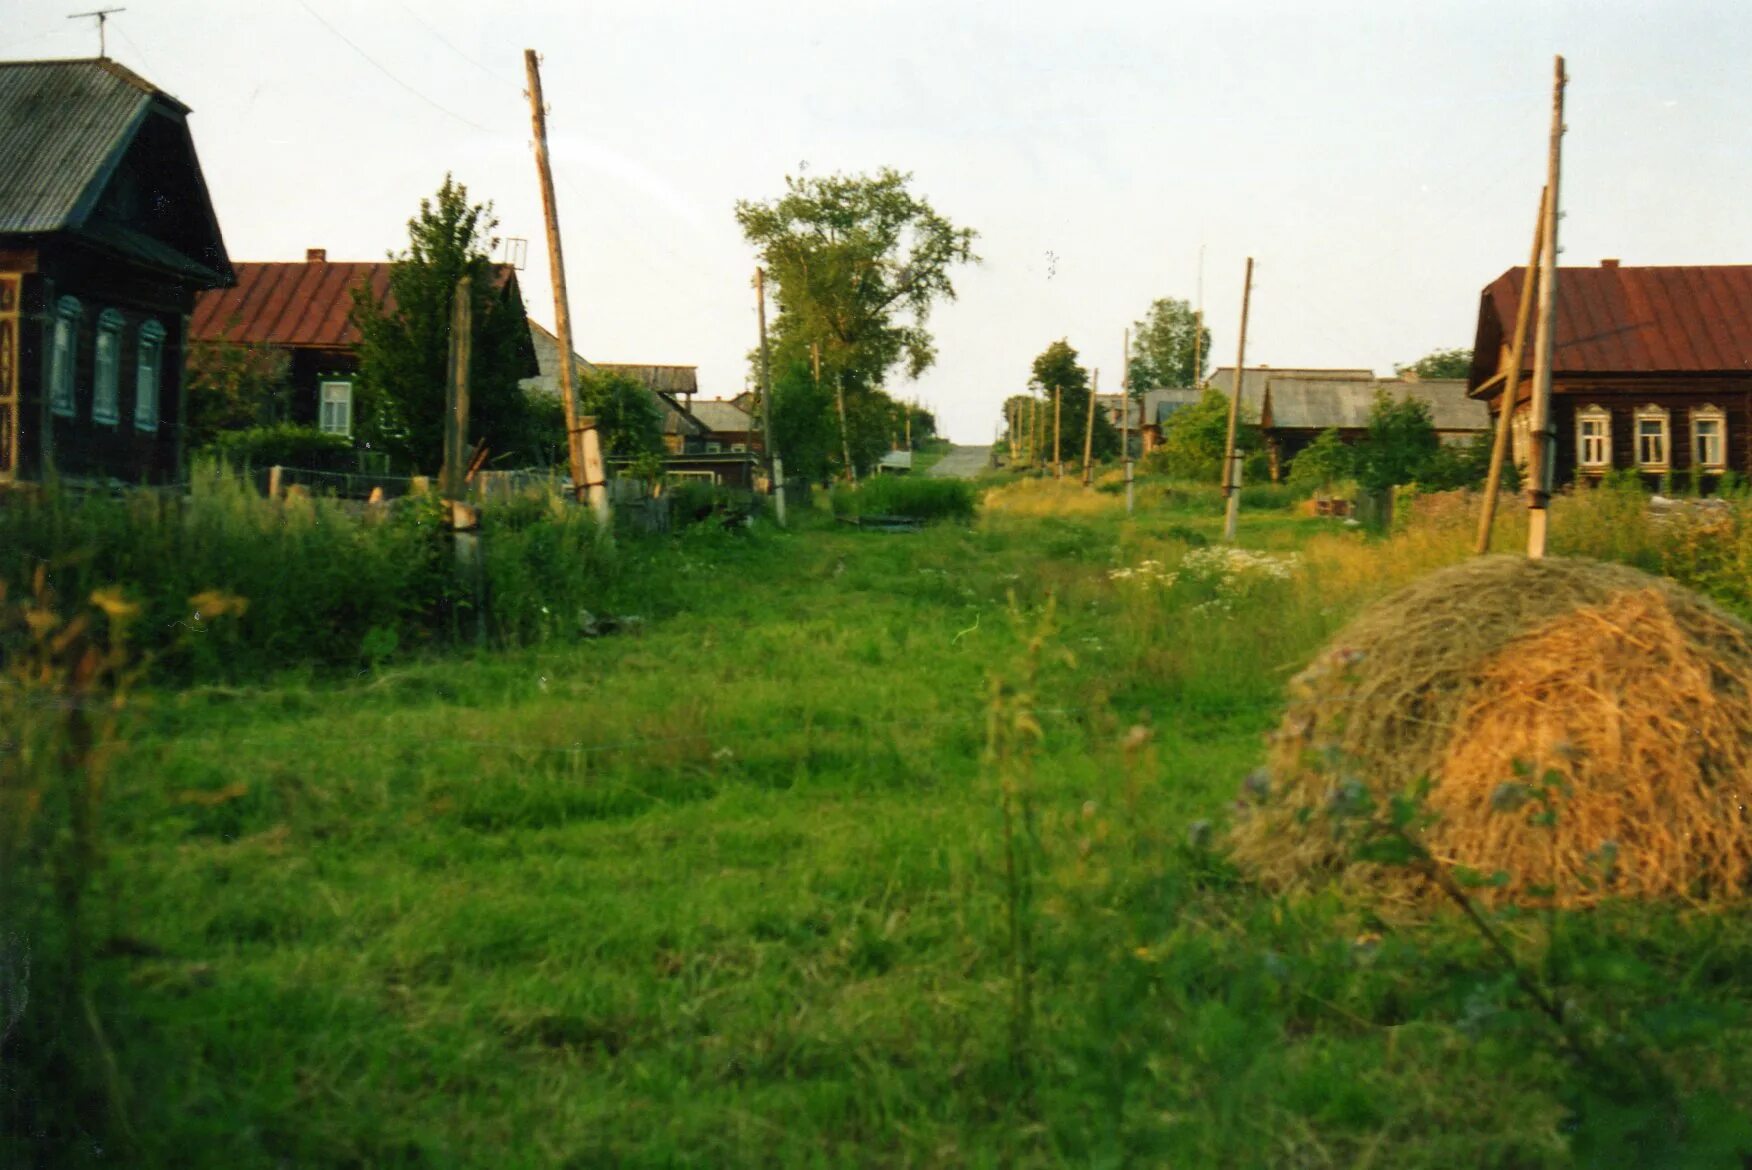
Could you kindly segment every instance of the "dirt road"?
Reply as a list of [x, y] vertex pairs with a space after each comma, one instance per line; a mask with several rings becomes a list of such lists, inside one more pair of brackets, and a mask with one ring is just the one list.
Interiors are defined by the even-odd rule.
[[991, 446], [970, 446], [956, 445], [926, 472], [927, 477], [970, 478], [976, 476], [989, 465]]

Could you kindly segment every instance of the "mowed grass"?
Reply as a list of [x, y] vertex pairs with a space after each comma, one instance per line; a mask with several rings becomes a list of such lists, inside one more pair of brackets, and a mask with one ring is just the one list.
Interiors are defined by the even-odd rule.
[[[1596, 1101], [1479, 939], [1456, 920], [1390, 928], [1333, 894], [1283, 900], [1253, 889], [1205, 844], [1274, 721], [1283, 682], [1361, 602], [1461, 549], [1442, 534], [1384, 545], [1279, 511], [1245, 515], [1244, 544], [1305, 554], [1295, 583], [1267, 583], [1226, 609], [1108, 575], [1150, 559], [1173, 565], [1221, 523], [1211, 499], [1150, 492], [1130, 522], [1115, 497], [1070, 519], [1018, 506], [911, 535], [804, 529], [690, 535], [648, 557], [649, 603], [630, 632], [558, 648], [439, 659], [339, 681], [153, 694], [109, 791], [106, 912], [117, 940], [100, 966], [101, 1002], [135, 1118], [134, 1164], [192, 1166], [1535, 1166], [1642, 1163], [1643, 1104]], [[1623, 907], [1575, 917], [1554, 970], [1601, 1018], [1658, 1032], [1690, 1102], [1669, 1131], [1698, 1150], [1752, 1075], [1747, 1009], [1752, 936], [1743, 917]], [[1013, 917], [996, 774], [982, 763], [992, 675], [1020, 686], [1025, 638], [1045, 631], [1031, 705], [1042, 731], [1031, 761], [1006, 776], [1027, 799], [1026, 899]], [[1537, 929], [1509, 923], [1512, 936], [1539, 955]]]

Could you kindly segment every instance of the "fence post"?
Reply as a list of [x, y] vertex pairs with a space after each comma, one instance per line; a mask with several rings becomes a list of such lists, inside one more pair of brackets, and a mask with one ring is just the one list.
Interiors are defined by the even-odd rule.
[[276, 464], [270, 467], [268, 481], [268, 499], [280, 499], [282, 483], [282, 467]]

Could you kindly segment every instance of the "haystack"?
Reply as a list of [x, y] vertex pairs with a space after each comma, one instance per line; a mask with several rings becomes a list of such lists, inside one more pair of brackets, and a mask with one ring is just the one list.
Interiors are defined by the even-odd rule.
[[[1747, 801], [1752, 789], [1752, 628], [1687, 589], [1624, 566], [1586, 560], [1478, 558], [1435, 572], [1361, 613], [1291, 683], [1287, 713], [1271, 741], [1266, 772], [1248, 785], [1234, 831], [1236, 859], [1274, 887], [1298, 887], [1339, 874], [1392, 894], [1423, 887], [1413, 872], [1352, 862], [1357, 826], [1336, 815], [1342, 785], [1361, 782], [1378, 801], [1428, 779], [1427, 809], [1437, 818], [1419, 836], [1434, 859], [1487, 874], [1507, 874], [1507, 884], [1482, 890], [1484, 900], [1535, 898], [1575, 906], [1609, 895], [1718, 901], [1745, 895], [1752, 870]], [[1551, 795], [1553, 818], [1527, 796], [1543, 786]]]

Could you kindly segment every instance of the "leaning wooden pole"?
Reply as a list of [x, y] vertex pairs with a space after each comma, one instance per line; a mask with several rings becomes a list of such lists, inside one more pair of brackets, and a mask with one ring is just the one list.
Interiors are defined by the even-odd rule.
[[472, 277], [463, 274], [454, 285], [448, 349], [447, 405], [444, 417], [444, 449], [440, 480], [442, 497], [447, 501], [461, 500], [464, 495], [468, 444], [467, 432], [470, 406], [470, 375], [472, 360]]
[[1126, 510], [1128, 517], [1133, 511], [1133, 464], [1130, 445], [1130, 432], [1129, 423], [1132, 401], [1132, 389], [1130, 377], [1130, 335], [1128, 328], [1124, 331], [1122, 345], [1122, 385], [1121, 389], [1122, 411], [1122, 461], [1124, 472]]
[[1518, 304], [1507, 374], [1501, 394], [1499, 411], [1475, 547], [1476, 554], [1483, 555], [1489, 551], [1503, 472], [1509, 450], [1514, 416], [1519, 394], [1527, 337], [1530, 325], [1543, 240], [1548, 189], [1542, 189], [1531, 250]]
[[539, 175], [551, 269], [558, 350], [560, 392], [568, 441], [568, 464], [575, 492], [581, 500], [587, 497], [599, 523], [606, 528], [611, 519], [599, 441], [593, 420], [581, 420], [576, 411], [574, 353], [564, 262], [547, 140], [546, 113], [536, 50], [525, 50], [525, 62], [534, 136], [534, 149]]
[[1534, 559], [1545, 557], [1548, 531], [1548, 503], [1553, 480], [1554, 446], [1551, 433], [1551, 395], [1558, 274], [1557, 262], [1558, 248], [1557, 236], [1563, 126], [1564, 91], [1567, 81], [1562, 55], [1555, 58], [1552, 117], [1548, 151], [1547, 197], [1544, 205], [1539, 314], [1536, 339], [1532, 396], [1528, 492], [1529, 522], [1527, 556]]
[[763, 435], [769, 466], [768, 471], [769, 485], [774, 496], [776, 521], [780, 527], [785, 527], [787, 522], [782, 459], [773, 438], [770, 357], [766, 318], [766, 301], [764, 289], [764, 267], [757, 267], [755, 279], [760, 349], [761, 398]]
[[1098, 396], [1099, 372], [1098, 368], [1093, 371], [1093, 378], [1090, 391], [1087, 415], [1083, 459], [1082, 482], [1085, 487], [1090, 486], [1092, 482], [1092, 440], [1096, 409], [1096, 401]]
[[1053, 459], [1055, 479], [1063, 479], [1063, 465], [1061, 440], [1062, 434], [1062, 391], [1055, 386], [1053, 400]]
[[1244, 388], [1246, 338], [1250, 306], [1251, 279], [1253, 268], [1253, 257], [1248, 257], [1246, 263], [1237, 362], [1228, 413], [1222, 483], [1225, 502], [1224, 541], [1232, 543], [1236, 539], [1239, 498], [1239, 470], [1236, 444], [1241, 400]]

